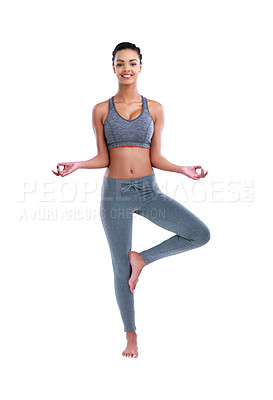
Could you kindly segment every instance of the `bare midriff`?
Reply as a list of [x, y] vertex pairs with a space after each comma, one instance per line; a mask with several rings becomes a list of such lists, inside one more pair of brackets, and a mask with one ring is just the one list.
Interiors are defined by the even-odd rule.
[[110, 163], [105, 173], [106, 177], [121, 179], [125, 179], [136, 178], [151, 174], [155, 173], [154, 172], [150, 159], [150, 149], [148, 148], [133, 146], [123, 146], [109, 149]]

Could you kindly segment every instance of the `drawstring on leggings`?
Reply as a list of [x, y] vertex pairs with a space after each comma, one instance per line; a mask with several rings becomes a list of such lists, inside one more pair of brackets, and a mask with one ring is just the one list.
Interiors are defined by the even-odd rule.
[[138, 189], [144, 189], [144, 185], [140, 184], [136, 182], [131, 182], [133, 183], [129, 183], [121, 188], [121, 190], [123, 193], [127, 191], [132, 187], [133, 187], [137, 190]]

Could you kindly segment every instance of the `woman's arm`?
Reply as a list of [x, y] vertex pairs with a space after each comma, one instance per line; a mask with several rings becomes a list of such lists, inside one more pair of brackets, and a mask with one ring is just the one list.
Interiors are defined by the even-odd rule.
[[[201, 177], [206, 176], [207, 172], [205, 173], [202, 167], [198, 165], [196, 166], [182, 166], [174, 164], [167, 160], [161, 153], [161, 138], [165, 119], [163, 106], [159, 102], [154, 102], [154, 106], [153, 109], [155, 117], [154, 127], [154, 131], [151, 143], [151, 163], [153, 167], [163, 170], [173, 172], [181, 173], [193, 179], [197, 180]], [[196, 173], [196, 169], [201, 169], [201, 174]]]
[[[97, 155], [89, 160], [85, 161], [80, 161], [57, 163], [57, 172], [51, 171], [56, 175], [65, 176], [81, 168], [84, 169], [88, 169], [103, 168], [108, 167], [109, 163], [109, 155], [104, 135], [103, 125], [102, 121], [102, 117], [104, 112], [104, 103], [98, 103], [93, 107], [92, 114], [92, 126], [96, 137], [97, 149]], [[64, 169], [60, 170], [60, 166], [64, 166]]]
[[109, 163], [109, 155], [104, 135], [103, 125], [102, 120], [102, 116], [103, 110], [102, 103], [97, 103], [94, 107], [92, 111], [92, 125], [94, 133], [96, 138], [97, 150], [97, 155], [89, 160], [85, 161], [81, 161], [77, 162], [78, 164], [78, 168], [84, 168], [88, 169], [99, 168], [103, 168], [108, 167]]
[[165, 120], [164, 112], [164, 108], [161, 104], [157, 102], [153, 102], [154, 107], [153, 108], [153, 113], [155, 117], [154, 127], [154, 131], [151, 143], [151, 162], [153, 167], [167, 171], [180, 173], [180, 166], [172, 163], [165, 158], [161, 153], [161, 138]]
[[79, 168], [86, 169], [90, 169], [103, 168], [108, 167], [109, 163], [109, 162], [99, 155], [97, 155], [91, 159], [84, 161], [80, 161], [76, 162], [78, 165], [77, 169], [81, 169]]

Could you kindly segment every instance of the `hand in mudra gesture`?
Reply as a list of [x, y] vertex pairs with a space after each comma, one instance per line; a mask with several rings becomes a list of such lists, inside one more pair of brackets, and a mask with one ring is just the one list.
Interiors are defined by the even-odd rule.
[[[203, 168], [201, 166], [197, 165], [198, 166], [181, 166], [180, 169], [180, 173], [184, 174], [186, 176], [195, 180], [200, 180], [198, 179], [203, 178], [207, 175], [208, 171], [205, 172]], [[200, 169], [201, 169], [201, 173], [200, 174], [195, 170]]]
[[[59, 172], [52, 171], [55, 175], [64, 177], [65, 176], [72, 173], [73, 172], [78, 169], [78, 165], [79, 166], [77, 162], [65, 162], [63, 163], [58, 163], [57, 166], [57, 171]], [[65, 167], [61, 170], [60, 171], [60, 166], [61, 166]]]

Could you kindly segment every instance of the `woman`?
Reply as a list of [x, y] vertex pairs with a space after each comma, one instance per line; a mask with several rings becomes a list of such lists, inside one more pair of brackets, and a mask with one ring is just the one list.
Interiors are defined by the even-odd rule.
[[[63, 177], [80, 168], [107, 168], [101, 189], [100, 216], [109, 246], [113, 268], [115, 293], [127, 338], [127, 346], [122, 355], [128, 357], [137, 357], [138, 353], [134, 306], [134, 290], [143, 267], [159, 259], [200, 247], [210, 240], [210, 231], [202, 221], [177, 201], [161, 192], [157, 184], [153, 167], [167, 171], [180, 173], [194, 180], [204, 178], [207, 174], [201, 166], [182, 166], [173, 164], [161, 155], [161, 135], [164, 123], [164, 110], [161, 104], [152, 100], [148, 100], [137, 92], [137, 80], [142, 68], [142, 56], [139, 48], [128, 42], [122, 42], [116, 46], [112, 54], [112, 62], [113, 70], [117, 77], [119, 86], [117, 94], [109, 99], [95, 105], [92, 112], [92, 122], [97, 142], [97, 156], [87, 161], [58, 163], [55, 174]], [[176, 234], [154, 247], [141, 252], [131, 251], [133, 213], [143, 216], [163, 228]], [[202, 170], [199, 174], [196, 169]]]

